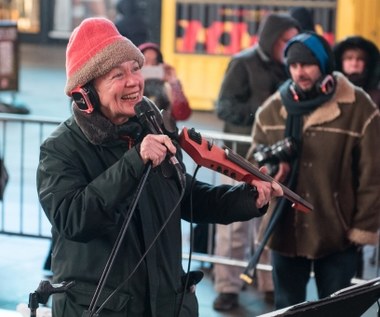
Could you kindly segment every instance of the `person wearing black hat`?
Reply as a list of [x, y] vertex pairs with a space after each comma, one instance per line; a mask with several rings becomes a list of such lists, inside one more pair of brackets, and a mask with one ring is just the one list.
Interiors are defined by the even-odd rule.
[[335, 60], [336, 70], [341, 72], [346, 75], [351, 82], [358, 86], [363, 88], [371, 97], [374, 102], [380, 107], [380, 90], [379, 86], [380, 82], [380, 55], [378, 47], [371, 41], [361, 36], [349, 36], [335, 45], [333, 49]]
[[[336, 70], [341, 72], [354, 84], [364, 89], [379, 108], [380, 108], [380, 55], [379, 50], [375, 43], [361, 36], [350, 36], [335, 44], [333, 48]], [[364, 255], [362, 255], [359, 264], [359, 268], [357, 274], [358, 278], [362, 277], [364, 266]], [[374, 249], [373, 258], [375, 257], [376, 249]]]
[[[380, 133], [380, 111], [366, 93], [360, 88], [353, 85], [342, 73], [334, 72], [334, 57], [330, 46], [324, 38], [312, 32], [298, 34], [288, 42], [284, 52], [287, 68], [291, 77], [258, 110], [252, 132], [253, 142], [250, 150], [250, 154], [260, 145], [271, 145], [287, 137], [292, 137], [296, 145], [295, 158], [289, 162], [280, 162], [278, 172], [273, 178], [282, 182], [314, 206], [314, 210], [306, 214], [295, 209], [290, 205], [279, 200], [276, 210], [281, 216], [268, 243], [272, 251], [273, 277], [275, 289], [275, 305], [277, 309], [297, 304], [306, 300], [306, 287], [313, 269], [319, 298], [327, 297], [338, 290], [349, 286], [357, 268], [358, 248], [366, 244], [376, 245], [378, 239], [380, 196], [380, 171], [378, 164], [380, 157], [380, 149], [377, 144]], [[263, 220], [263, 229], [270, 218], [271, 212]]]

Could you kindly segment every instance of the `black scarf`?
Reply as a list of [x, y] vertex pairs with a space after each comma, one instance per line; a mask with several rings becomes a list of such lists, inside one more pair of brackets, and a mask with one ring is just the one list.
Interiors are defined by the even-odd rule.
[[302, 144], [303, 116], [309, 114], [331, 98], [335, 91], [335, 89], [329, 94], [318, 93], [316, 90], [305, 96], [304, 100], [295, 101], [289, 86], [293, 84], [291, 79], [289, 79], [279, 88], [281, 99], [287, 111], [288, 115], [286, 120], [285, 137], [292, 137], [296, 140], [297, 146], [297, 158], [293, 161], [290, 175], [288, 178], [287, 185], [290, 189], [294, 190], [296, 186], [297, 174], [298, 176], [299, 158], [301, 156]]
[[280, 93], [282, 102], [287, 110], [288, 116], [286, 121], [285, 136], [286, 137], [290, 136], [294, 138], [299, 142], [301, 141], [302, 137], [303, 116], [308, 114], [312, 112], [320, 106], [331, 98], [335, 91], [335, 89], [329, 94], [323, 94], [319, 93], [310, 95], [310, 99], [305, 97], [305, 100], [295, 101], [291, 92], [290, 87], [293, 84], [291, 79], [288, 79], [279, 89]]

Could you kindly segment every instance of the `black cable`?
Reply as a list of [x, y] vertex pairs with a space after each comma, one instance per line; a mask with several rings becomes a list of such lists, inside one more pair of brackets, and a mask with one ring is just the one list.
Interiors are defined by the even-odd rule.
[[91, 317], [94, 316], [93, 312], [99, 299], [102, 289], [103, 291], [104, 286], [112, 267], [117, 254], [120, 248], [121, 244], [133, 215], [136, 209], [137, 203], [141, 194], [143, 187], [145, 184], [152, 167], [151, 161], [145, 165], [142, 179], [140, 181], [137, 188], [128, 212], [118, 236], [112, 249], [104, 269], [100, 278], [96, 289], [87, 311], [85, 311], [85, 316]]
[[[140, 265], [146, 257], [148, 253], [155, 243], [160, 235], [161, 234], [173, 215], [181, 201], [184, 195], [186, 187], [182, 187], [181, 194], [178, 200], [178, 201], [173, 208], [168, 217], [163, 224], [155, 237], [142, 256], [126, 279], [108, 296], [100, 306], [96, 312], [95, 313], [97, 317], [101, 311], [104, 307], [107, 302], [126, 284], [136, 271]], [[93, 315], [88, 316], [92, 317]]]
[[190, 270], [192, 258], [193, 246], [194, 242], [193, 225], [193, 204], [192, 195], [193, 189], [195, 182], [196, 176], [201, 166], [199, 165], [198, 164], [193, 174], [193, 176], [190, 188], [191, 189], [190, 194], [190, 235], [189, 239], [190, 243], [189, 250], [189, 255], [187, 269], [186, 278], [184, 283], [183, 284], [183, 294], [182, 294], [177, 316], [179, 317], [180, 315], [184, 300], [185, 293], [186, 293], [189, 281], [190, 275]]

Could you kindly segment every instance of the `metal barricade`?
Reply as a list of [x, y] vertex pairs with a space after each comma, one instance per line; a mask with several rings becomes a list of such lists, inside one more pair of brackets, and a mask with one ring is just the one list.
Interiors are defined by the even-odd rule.
[[[39, 147], [43, 140], [49, 136], [62, 120], [61, 119], [47, 118], [32, 116], [6, 114], [0, 113], [0, 156], [4, 156], [4, 162], [9, 174], [9, 181], [5, 190], [4, 199], [0, 204], [0, 233], [43, 238], [51, 238], [50, 225], [39, 204], [36, 187], [36, 174], [39, 158]], [[248, 142], [250, 137], [235, 135], [229, 135], [212, 131], [199, 131], [205, 137], [209, 139], [213, 139], [215, 143], [221, 145], [224, 140], [232, 141], [236, 144], [239, 142]], [[201, 169], [197, 177], [209, 183], [215, 184], [220, 183], [217, 173], [213, 171], [205, 169]], [[184, 152], [184, 162], [190, 175], [194, 170], [196, 165], [188, 155]]]
[[0, 129], [1, 133], [0, 142], [0, 155], [2, 155], [9, 175], [9, 180], [5, 189], [3, 201], [1, 202], [0, 217], [0, 233], [24, 236], [46, 238], [50, 238], [50, 225], [40, 206], [37, 195], [36, 184], [36, 173], [39, 157], [39, 147], [42, 141], [50, 134], [60, 121], [52, 119], [31, 116], [2, 114], [0, 116]]
[[[36, 172], [39, 160], [39, 147], [43, 140], [48, 137], [62, 120], [58, 119], [19, 115], [0, 114], [0, 156], [4, 156], [4, 162], [9, 174], [9, 181], [4, 194], [4, 199], [0, 203], [0, 234], [4, 234], [51, 239], [50, 230], [51, 226], [44, 213], [39, 203], [36, 187]], [[216, 131], [200, 130], [201, 135], [220, 147], [226, 140], [232, 143], [232, 150], [236, 149], [237, 143], [246, 143], [251, 141], [250, 137], [246, 136], [222, 133]], [[244, 268], [249, 264], [247, 260], [219, 257], [212, 254], [212, 249], [209, 245], [209, 252], [204, 254], [192, 253], [192, 260], [204, 263], [213, 263], [236, 266]], [[222, 175], [206, 168], [200, 168], [196, 177], [201, 180], [213, 184], [221, 184], [223, 180]], [[188, 223], [183, 222], [183, 245], [184, 249], [183, 258], [189, 259], [190, 229]], [[192, 174], [196, 169], [196, 163], [184, 152], [184, 161], [188, 173]], [[379, 251], [377, 247], [376, 251], [375, 264], [376, 270], [373, 277], [379, 275]], [[256, 269], [270, 271], [271, 265], [259, 264]], [[211, 234], [208, 239], [209, 244], [213, 244], [213, 235]]]

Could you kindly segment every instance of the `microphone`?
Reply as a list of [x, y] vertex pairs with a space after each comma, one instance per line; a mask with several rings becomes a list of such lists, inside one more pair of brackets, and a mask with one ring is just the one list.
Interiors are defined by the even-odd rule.
[[[155, 134], [165, 134], [170, 137], [174, 135], [175, 129], [172, 129], [169, 123], [164, 124], [166, 122], [157, 106], [151, 100], [144, 96], [143, 97], [142, 101], [136, 104], [134, 108], [137, 117], [140, 123], [152, 133]], [[185, 174], [183, 169], [176, 156], [168, 151], [167, 155], [170, 163], [174, 166], [177, 172], [179, 180], [183, 189], [185, 186]]]

